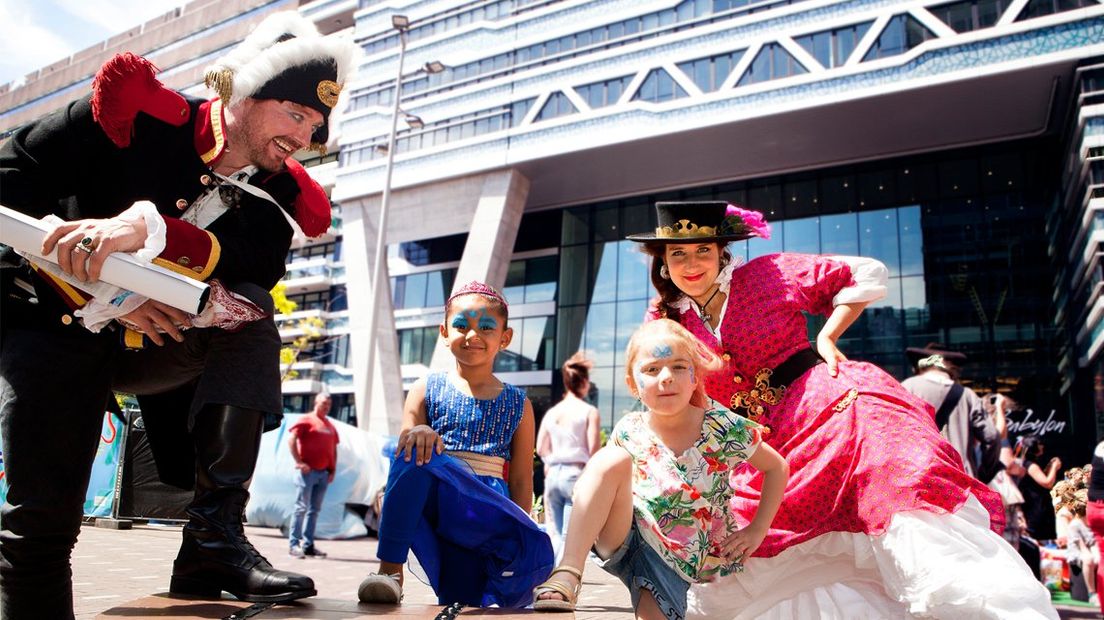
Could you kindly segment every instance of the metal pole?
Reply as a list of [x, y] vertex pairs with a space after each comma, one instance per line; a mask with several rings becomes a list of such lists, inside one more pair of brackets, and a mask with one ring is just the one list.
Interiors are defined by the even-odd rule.
[[[379, 312], [381, 287], [387, 277], [386, 258], [386, 230], [394, 160], [397, 126], [400, 108], [404, 56], [406, 43], [405, 38], [405, 30], [399, 30], [399, 52], [392, 111], [391, 124], [388, 142], [385, 176], [379, 215], [371, 291], [373, 306], [369, 319], [368, 334], [368, 345], [366, 366], [368, 394], [372, 393], [374, 382], [374, 369], [376, 358], [378, 316]], [[358, 421], [359, 428], [367, 428], [369, 403], [357, 403], [358, 410], [364, 413], [365, 419], [363, 424]]]

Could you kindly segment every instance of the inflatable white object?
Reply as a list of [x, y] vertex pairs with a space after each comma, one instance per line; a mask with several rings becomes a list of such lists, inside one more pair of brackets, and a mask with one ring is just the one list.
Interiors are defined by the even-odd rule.
[[[347, 504], [371, 505], [376, 493], [385, 486], [389, 469], [389, 460], [382, 453], [387, 437], [373, 434], [336, 420], [331, 420], [339, 433], [337, 465], [334, 481], [328, 487], [318, 521], [315, 536], [319, 539], [349, 538], [367, 535], [367, 531], [361, 515], [347, 508]], [[302, 415], [285, 415], [281, 426], [263, 435], [255, 474], [250, 487], [251, 496], [246, 511], [248, 525], [289, 528], [294, 511], [297, 494], [296, 480], [299, 475], [288, 447], [288, 430]]]

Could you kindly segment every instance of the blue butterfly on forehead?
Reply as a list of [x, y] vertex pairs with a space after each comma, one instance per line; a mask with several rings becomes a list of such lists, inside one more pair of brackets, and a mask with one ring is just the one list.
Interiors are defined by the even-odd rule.
[[486, 309], [480, 309], [476, 310], [463, 310], [454, 317], [451, 324], [453, 328], [467, 331], [473, 323], [479, 329], [494, 329], [498, 327], [498, 322], [493, 316], [489, 315]]

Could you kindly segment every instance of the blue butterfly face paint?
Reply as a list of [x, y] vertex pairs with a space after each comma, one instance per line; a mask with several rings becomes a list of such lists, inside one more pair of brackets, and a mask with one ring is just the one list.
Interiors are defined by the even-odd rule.
[[658, 360], [671, 357], [673, 353], [671, 346], [665, 343], [655, 346], [652, 351], [652, 355]]
[[490, 315], [484, 310], [465, 310], [455, 315], [451, 323], [452, 328], [465, 332], [471, 329], [471, 325], [475, 325], [480, 331], [489, 329], [494, 330], [499, 326], [496, 318]]

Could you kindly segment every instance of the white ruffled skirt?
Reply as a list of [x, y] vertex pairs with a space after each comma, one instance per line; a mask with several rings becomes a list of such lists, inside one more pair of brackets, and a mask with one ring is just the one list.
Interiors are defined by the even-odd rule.
[[749, 558], [744, 572], [690, 588], [688, 619], [838, 619], [842, 620], [910, 618], [1015, 619], [1058, 618], [1047, 589], [1037, 581], [1019, 555], [1004, 539], [989, 529], [989, 514], [972, 495], [961, 509], [950, 515], [917, 510], [895, 515], [885, 533], [879, 536], [834, 531], [789, 548], [772, 558]]

